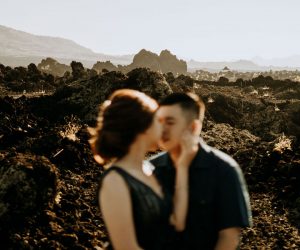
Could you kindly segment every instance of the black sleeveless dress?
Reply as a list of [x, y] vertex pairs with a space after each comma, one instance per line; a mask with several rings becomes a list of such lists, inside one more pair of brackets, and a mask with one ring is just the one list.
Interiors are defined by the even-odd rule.
[[[121, 168], [116, 166], [112, 166], [104, 172], [99, 184], [99, 191], [101, 191], [101, 184], [106, 175], [112, 171], [114, 171], [121, 175], [128, 186], [132, 204], [134, 224], [138, 243], [140, 247], [146, 250], [162, 250], [171, 249], [171, 244], [174, 231], [169, 222], [169, 218], [172, 211], [172, 197], [163, 190], [164, 195], [163, 199], [154, 191], [150, 187], [139, 180]], [[110, 243], [109, 249], [113, 249]]]

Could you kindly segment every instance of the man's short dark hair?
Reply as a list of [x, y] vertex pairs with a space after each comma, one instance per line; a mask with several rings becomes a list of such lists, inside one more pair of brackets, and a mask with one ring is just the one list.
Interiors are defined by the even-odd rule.
[[189, 112], [187, 113], [191, 114], [193, 119], [199, 119], [202, 123], [204, 118], [205, 107], [204, 103], [201, 98], [197, 95], [193, 93], [184, 93], [176, 92], [167, 96], [159, 102], [160, 106], [179, 105], [182, 109], [185, 112]]

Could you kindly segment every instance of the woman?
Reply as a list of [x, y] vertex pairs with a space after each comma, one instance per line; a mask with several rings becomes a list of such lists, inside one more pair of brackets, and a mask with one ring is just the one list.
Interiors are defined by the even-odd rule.
[[189, 135], [185, 138], [181, 157], [177, 164], [176, 188], [174, 199], [174, 204], [172, 204], [172, 197], [165, 193], [154, 176], [150, 173], [143, 171], [145, 154], [152, 149], [156, 149], [157, 143], [161, 136], [162, 129], [160, 123], [155, 115], [158, 106], [155, 100], [140, 92], [133, 90], [123, 89], [115, 92], [101, 107], [96, 128], [91, 130], [92, 137], [90, 141], [96, 161], [102, 164], [110, 162], [110, 166], [104, 173], [101, 180], [99, 192], [99, 204], [113, 249], [131, 250], [148, 249], [167, 249], [166, 242], [170, 231], [169, 221], [179, 231], [184, 230], [188, 200], [188, 167], [194, 153], [188, 143]]

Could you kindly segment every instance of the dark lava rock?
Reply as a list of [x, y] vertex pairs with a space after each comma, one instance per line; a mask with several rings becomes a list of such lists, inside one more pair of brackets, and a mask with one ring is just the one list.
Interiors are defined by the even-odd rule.
[[72, 75], [74, 80], [81, 78], [85, 76], [85, 70], [81, 62], [72, 61], [71, 64], [72, 71]]
[[172, 91], [169, 85], [166, 81], [162, 74], [157, 73], [144, 68], [138, 68], [133, 70], [127, 74], [128, 78], [126, 86], [136, 89], [145, 93], [156, 99], [160, 99], [169, 94], [173, 92]]
[[172, 92], [172, 91], [162, 74], [157, 73], [144, 68], [139, 68], [131, 71], [126, 75], [120, 72], [112, 71], [84, 80], [78, 80], [62, 86], [50, 97], [45, 97], [34, 100], [34, 112], [39, 115], [42, 115], [43, 117], [61, 119], [68, 115], [76, 115], [86, 123], [92, 124], [96, 121], [99, 105], [105, 101], [115, 90], [125, 88], [135, 89], [143, 92], [151, 96], [156, 99], [159, 99]]
[[171, 81], [170, 85], [173, 91], [176, 92], [191, 92], [193, 88], [194, 82], [194, 81], [191, 77], [184, 75], [180, 75], [176, 78], [172, 79], [172, 76], [169, 75], [169, 81]]
[[[98, 182], [103, 170], [94, 160], [88, 141], [87, 125], [94, 126], [99, 106], [115, 89], [128, 88], [140, 90], [158, 99], [174, 91], [193, 91], [202, 97], [207, 107], [202, 136], [207, 143], [229, 154], [240, 164], [249, 187], [254, 223], [253, 228], [242, 229], [241, 249], [300, 249], [300, 182], [299, 99], [297, 95], [300, 84], [288, 81], [276, 81], [270, 78], [261, 77], [253, 82], [246, 80], [242, 82], [201, 82], [182, 75], [175, 77], [171, 72], [164, 75], [144, 68], [133, 69], [127, 74], [114, 71], [97, 73], [85, 69], [79, 64], [74, 65], [78, 73], [75, 80], [68, 72], [64, 77], [48, 79], [42, 72], [38, 81], [53, 82], [57, 91], [52, 95], [33, 98], [23, 96], [17, 99], [9, 97], [0, 98], [0, 207], [1, 249], [101, 249], [107, 240], [107, 235], [98, 206], [97, 198]], [[4, 84], [38, 84], [29, 80], [31, 75], [38, 75], [33, 65], [31, 70], [24, 68], [14, 69], [0, 65], [4, 80], [7, 76], [18, 79]], [[262, 96], [265, 92], [267, 83], [269, 96]], [[58, 175], [60, 181], [55, 185]]]
[[1, 233], [13, 227], [17, 227], [21, 226], [25, 219], [30, 216], [38, 214], [44, 209], [51, 207], [57, 190], [57, 171], [55, 166], [46, 158], [28, 154], [18, 154], [5, 155], [1, 154], [0, 167], [0, 226]]
[[[282, 133], [300, 138], [300, 122], [299, 118], [300, 106], [300, 100], [298, 99], [289, 101], [285, 100], [277, 100], [272, 96], [267, 97], [259, 96], [254, 96], [248, 93], [249, 85], [244, 93], [244, 89], [236, 86], [217, 86], [213, 84], [201, 83], [195, 83], [196, 88], [192, 89], [203, 99], [206, 104], [206, 114], [209, 119], [219, 123], [227, 123], [234, 127], [248, 130], [253, 134], [260, 137], [266, 141], [272, 141], [281, 135]], [[178, 88], [176, 84], [171, 84], [172, 89]], [[183, 85], [183, 82], [178, 85]]]
[[116, 71], [119, 69], [116, 66], [109, 61], [104, 62], [96, 61], [98, 62], [94, 64], [92, 68], [93, 69], [97, 71], [97, 73], [101, 73], [103, 70], [112, 71]]
[[32, 63], [28, 65], [28, 68], [20, 67], [16, 67], [13, 69], [7, 66], [5, 69], [1, 70], [3, 77], [2, 76], [3, 81], [2, 85], [4, 85], [8, 89], [15, 92], [35, 92], [45, 90], [49, 91], [55, 89], [55, 81], [54, 76], [44, 73], [43, 73], [37, 68], [35, 64]]
[[28, 65], [28, 74], [36, 75], [40, 75], [41, 73], [38, 69], [36, 65], [33, 63], [32, 63]]

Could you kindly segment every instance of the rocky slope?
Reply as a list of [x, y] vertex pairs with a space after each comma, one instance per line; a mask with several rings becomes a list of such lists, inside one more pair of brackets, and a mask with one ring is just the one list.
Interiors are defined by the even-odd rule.
[[27, 93], [21, 97], [1, 95], [0, 102], [0, 226], [1, 247], [5, 249], [99, 249], [104, 246], [107, 236], [97, 205], [97, 184], [103, 170], [93, 159], [88, 143], [87, 126], [94, 126], [99, 105], [116, 89], [123, 88], [138, 89], [150, 95], [158, 100], [173, 91], [193, 91], [201, 96], [206, 103], [207, 109], [202, 136], [207, 143], [232, 155], [242, 167], [249, 188], [253, 214], [254, 227], [242, 230], [241, 249], [300, 249], [300, 183], [299, 98], [299, 83], [261, 79], [242, 83], [214, 82], [198, 82], [186, 76], [175, 77], [171, 74], [164, 75], [142, 68], [133, 70], [126, 74], [118, 72], [104, 72], [100, 74], [84, 69], [80, 63], [72, 63], [72, 73], [63, 77], [54, 77], [49, 82], [46, 74], [40, 72], [33, 67], [13, 69], [1, 66], [0, 84], [9, 95], [11, 85], [31, 82], [36, 84], [42, 81], [52, 87], [53, 94], [32, 98]]

